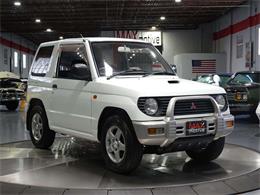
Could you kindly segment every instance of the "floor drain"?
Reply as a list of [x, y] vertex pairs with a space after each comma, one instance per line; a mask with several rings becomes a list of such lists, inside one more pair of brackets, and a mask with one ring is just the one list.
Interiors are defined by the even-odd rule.
[[260, 137], [260, 133], [256, 133], [258, 134], [255, 134], [255, 137]]

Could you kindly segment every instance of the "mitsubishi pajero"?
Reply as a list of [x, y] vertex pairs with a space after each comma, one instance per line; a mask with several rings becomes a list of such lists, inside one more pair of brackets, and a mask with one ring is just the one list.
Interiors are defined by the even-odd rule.
[[38, 148], [46, 149], [51, 146], [55, 138], [55, 133], [61, 133], [101, 143], [104, 160], [108, 168], [119, 173], [128, 173], [137, 168], [140, 163], [143, 154], [148, 153], [160, 154], [181, 151], [185, 151], [189, 157], [197, 161], [206, 162], [216, 159], [222, 152], [225, 142], [225, 137], [233, 131], [234, 119], [230, 113], [225, 90], [216, 86], [180, 79], [154, 46], [149, 43], [138, 40], [111, 38], [77, 38], [44, 43], [39, 46], [32, 64], [28, 84], [27, 128], [30, 132], [32, 142]]

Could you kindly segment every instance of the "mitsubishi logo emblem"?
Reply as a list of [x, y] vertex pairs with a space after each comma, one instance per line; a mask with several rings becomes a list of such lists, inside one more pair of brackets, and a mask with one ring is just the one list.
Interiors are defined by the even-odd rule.
[[197, 107], [194, 102], [192, 102], [191, 107], [190, 109], [194, 110], [198, 108]]

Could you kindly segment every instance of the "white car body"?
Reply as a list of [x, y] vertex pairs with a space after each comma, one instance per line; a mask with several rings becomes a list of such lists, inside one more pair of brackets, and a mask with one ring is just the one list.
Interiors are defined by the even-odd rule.
[[260, 101], [256, 110], [256, 114], [260, 122]]
[[[228, 108], [225, 112], [221, 112], [215, 100], [206, 94], [214, 95], [215, 94], [227, 94], [223, 88], [181, 79], [176, 76], [146, 76], [148, 77], [134, 76], [125, 77], [123, 76], [117, 76], [111, 79], [103, 76], [98, 76], [90, 45], [90, 42], [119, 41], [144, 43], [143, 41], [135, 40], [111, 38], [85, 38], [83, 39], [70, 39], [40, 44], [40, 48], [44, 46], [54, 46], [49, 69], [45, 77], [34, 76], [30, 74], [28, 82], [28, 98], [29, 106], [32, 99], [37, 99], [41, 100], [45, 108], [50, 128], [56, 132], [62, 133], [95, 141], [99, 141], [98, 136], [98, 125], [100, 117], [105, 108], [112, 107], [119, 108], [125, 111], [129, 116], [135, 129], [137, 137], [140, 143], [152, 145], [166, 146], [173, 142], [177, 137], [185, 137], [185, 133], [180, 135], [168, 136], [166, 132], [162, 135], [156, 135], [150, 136], [143, 130], [146, 126], [153, 127], [163, 126], [167, 132], [170, 125], [184, 125], [186, 121], [201, 120], [212, 121], [215, 125], [214, 131], [215, 139], [225, 136], [231, 133], [234, 127], [226, 127], [226, 121], [233, 121], [234, 119], [230, 113]], [[65, 44], [73, 44], [76, 43], [84, 43], [87, 53], [92, 77], [92, 81], [72, 80], [55, 78], [56, 67], [60, 45]], [[172, 112], [174, 103], [179, 99], [186, 98], [192, 99], [197, 97], [202, 98], [210, 98], [215, 107], [215, 112], [211, 114], [203, 114], [186, 117], [174, 117]], [[139, 97], [148, 97], [165, 96], [172, 96], [167, 111], [166, 116], [158, 117], [153, 117], [145, 114], [138, 108], [137, 104]], [[168, 83], [168, 81], [176, 81], [179, 83]], [[52, 88], [53, 85], [58, 85], [57, 89]]]

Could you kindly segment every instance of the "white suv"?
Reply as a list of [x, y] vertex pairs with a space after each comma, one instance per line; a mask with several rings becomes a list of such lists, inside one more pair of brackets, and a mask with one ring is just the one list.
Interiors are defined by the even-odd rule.
[[55, 138], [55, 132], [96, 141], [101, 143], [104, 159], [108, 168], [119, 173], [128, 173], [134, 170], [139, 164], [144, 153], [154, 153], [159, 154], [178, 151], [184, 151], [193, 159], [199, 161], [210, 161], [216, 159], [222, 152], [226, 136], [232, 132], [235, 119], [230, 114], [225, 92], [223, 88], [181, 79], [177, 77], [175, 73], [163, 58], [155, 47], [148, 43], [137, 40], [110, 38], [82, 38], [80, 39], [69, 39], [41, 44], [34, 59], [30, 73], [28, 84], [27, 128], [30, 132], [32, 142], [38, 148], [47, 148], [51, 146]]

